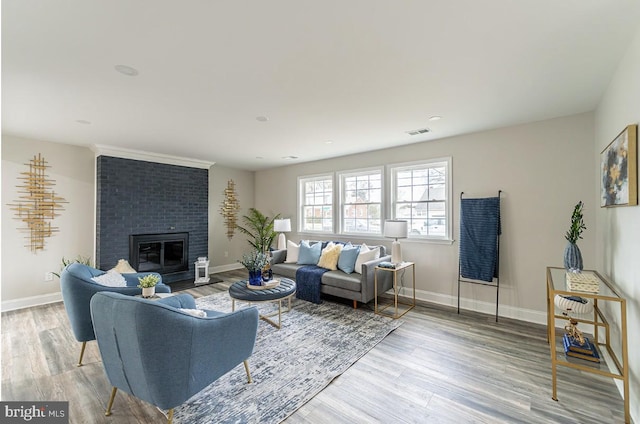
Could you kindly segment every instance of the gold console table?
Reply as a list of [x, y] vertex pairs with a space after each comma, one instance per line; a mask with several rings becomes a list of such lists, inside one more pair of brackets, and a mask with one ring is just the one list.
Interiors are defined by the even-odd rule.
[[[552, 370], [552, 399], [557, 401], [557, 366], [563, 366], [616, 379], [623, 381], [625, 423], [630, 423], [629, 374], [627, 338], [626, 300], [618, 293], [611, 283], [597, 272], [585, 270], [582, 274], [592, 274], [598, 282], [598, 289], [597, 293], [573, 290], [569, 289], [566, 282], [566, 273], [565, 268], [547, 267], [547, 328], [548, 332], [547, 336], [550, 347]], [[594, 301], [593, 317], [584, 318], [573, 316], [572, 318], [581, 323], [593, 324], [594, 329], [593, 344], [604, 349], [615, 365], [617, 372], [612, 372], [602, 362], [599, 367], [594, 367], [592, 362], [583, 365], [581, 358], [571, 362], [566, 360], [563, 349], [557, 350], [555, 320], [560, 319], [569, 320], [568, 316], [562, 314], [557, 311], [554, 301], [556, 295], [578, 296]], [[621, 361], [611, 347], [610, 328], [599, 301], [619, 305], [620, 311]], [[600, 342], [599, 330], [602, 326], [604, 330], [604, 342]]]

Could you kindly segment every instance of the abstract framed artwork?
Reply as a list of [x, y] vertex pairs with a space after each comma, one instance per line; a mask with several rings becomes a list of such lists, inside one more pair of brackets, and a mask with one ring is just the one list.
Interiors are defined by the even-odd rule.
[[626, 127], [600, 154], [601, 170], [601, 207], [626, 206], [637, 205], [637, 125], [633, 124]]

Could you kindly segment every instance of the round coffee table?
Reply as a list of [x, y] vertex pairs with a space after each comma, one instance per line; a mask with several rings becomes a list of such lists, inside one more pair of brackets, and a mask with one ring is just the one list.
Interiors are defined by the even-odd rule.
[[[296, 283], [292, 280], [285, 278], [280, 278], [280, 283], [277, 287], [262, 289], [248, 289], [246, 280], [239, 281], [233, 284], [229, 289], [229, 294], [232, 300], [232, 311], [235, 311], [235, 301], [237, 300], [251, 303], [268, 302], [278, 302], [278, 324], [269, 319], [277, 314], [260, 315], [260, 318], [279, 329], [281, 328], [281, 316], [283, 312], [289, 312], [291, 309], [291, 299], [296, 291]], [[283, 299], [288, 301], [287, 309], [282, 312], [282, 303]]]

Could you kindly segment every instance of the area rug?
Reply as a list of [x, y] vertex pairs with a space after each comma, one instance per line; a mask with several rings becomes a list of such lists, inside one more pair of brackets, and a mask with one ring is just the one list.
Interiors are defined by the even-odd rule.
[[[259, 324], [256, 344], [249, 362], [253, 383], [247, 384], [244, 368], [241, 364], [180, 406], [174, 409], [174, 423], [186, 424], [225, 423], [280, 423], [308, 401], [400, 325], [402, 321], [379, 316], [370, 311], [355, 309], [349, 306], [326, 302], [318, 305], [294, 299], [292, 310], [282, 315], [282, 326], [280, 330], [261, 320]], [[231, 312], [231, 301], [227, 292], [196, 299], [198, 308]], [[267, 313], [274, 310], [275, 303], [259, 304], [260, 313]]]

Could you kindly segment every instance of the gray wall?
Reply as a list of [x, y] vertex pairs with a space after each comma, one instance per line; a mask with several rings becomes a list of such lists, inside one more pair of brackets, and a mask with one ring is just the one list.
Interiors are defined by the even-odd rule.
[[[631, 413], [634, 422], [640, 422], [640, 348], [636, 342], [640, 329], [640, 264], [637, 253], [640, 247], [640, 206], [597, 209], [596, 267], [611, 279], [618, 287], [622, 296], [627, 299], [628, 349], [630, 367]], [[640, 124], [640, 29], [635, 37], [611, 82], [595, 114], [595, 145], [593, 162], [596, 174], [600, 176], [600, 153], [628, 124]], [[620, 350], [619, 338], [621, 318], [616, 308], [612, 307], [610, 313], [614, 328], [612, 339], [619, 356]], [[594, 187], [595, 197], [599, 202], [600, 187], [599, 181]]]
[[[266, 211], [277, 211], [292, 219], [292, 227], [297, 229], [297, 176], [353, 169], [449, 156], [453, 157], [452, 164], [454, 239], [458, 236], [459, 191], [475, 197], [495, 196], [498, 189], [503, 190], [502, 202], [501, 275], [500, 308], [503, 315], [545, 323], [546, 311], [545, 267], [562, 265], [562, 256], [565, 243], [564, 235], [569, 226], [573, 207], [580, 199], [585, 202], [585, 218], [588, 228], [579, 244], [587, 268], [596, 267], [594, 250], [596, 205], [593, 196], [593, 188], [597, 180], [593, 166], [593, 114], [587, 113], [578, 115], [366, 153], [256, 172], [256, 207]], [[416, 262], [418, 298], [450, 305], [455, 304], [457, 294], [458, 244], [441, 244], [406, 240], [402, 241], [403, 259]], [[463, 289], [464, 307], [493, 313], [494, 309], [495, 290], [484, 287], [467, 285]], [[382, 238], [374, 241], [390, 246], [390, 240]], [[306, 235], [291, 233], [288, 238], [299, 239]]]

